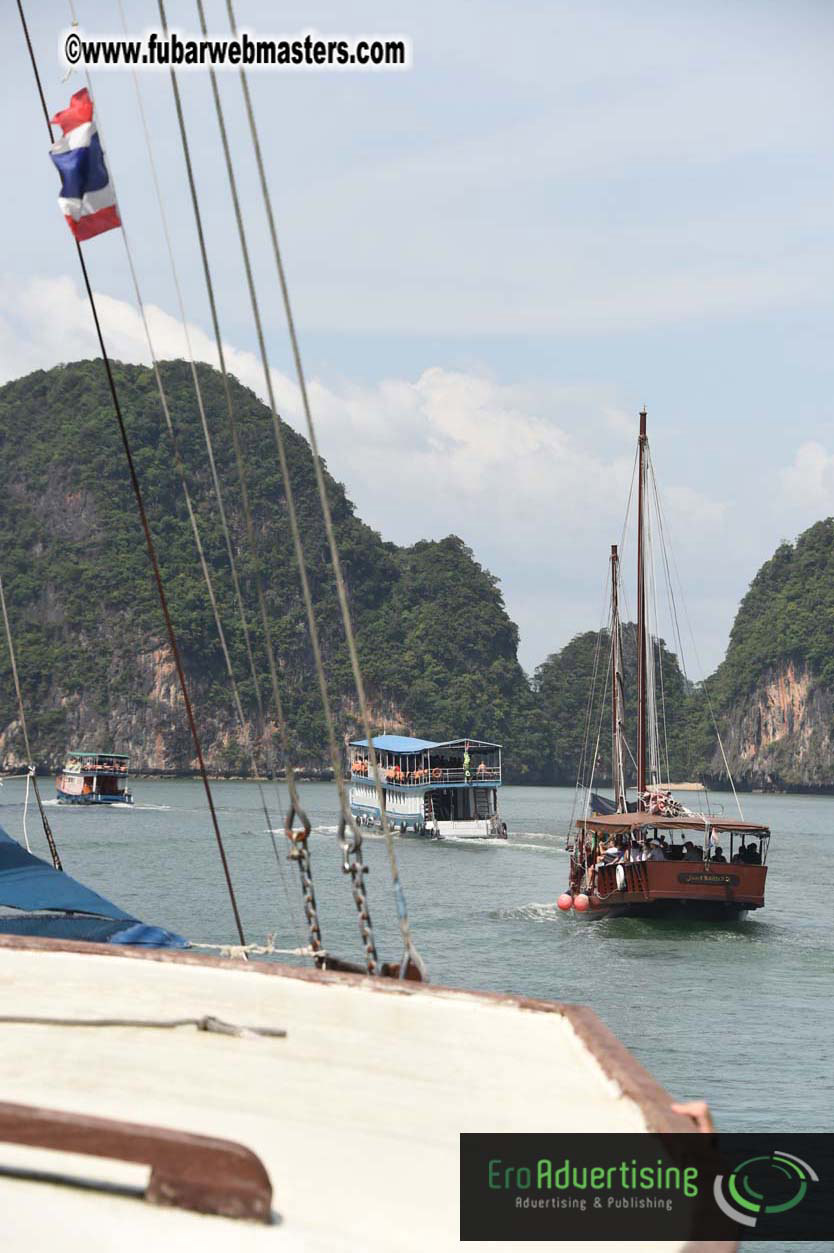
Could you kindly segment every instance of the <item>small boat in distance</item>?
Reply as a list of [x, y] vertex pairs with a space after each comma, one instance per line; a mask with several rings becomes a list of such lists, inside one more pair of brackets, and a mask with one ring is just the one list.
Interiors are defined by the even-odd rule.
[[[625, 689], [621, 624], [619, 614], [619, 555], [617, 545], [612, 545], [608, 675], [600, 708], [600, 734], [605, 700], [610, 684], [611, 770], [613, 797], [610, 801], [594, 792], [593, 773], [598, 757], [592, 752], [591, 777], [587, 783], [587, 802], [572, 844], [568, 889], [558, 898], [558, 908], [592, 917], [622, 915], [717, 920], [735, 920], [764, 905], [770, 830], [765, 824], [745, 822], [739, 805], [739, 819], [694, 812], [672, 796], [663, 697], [662, 652], [650, 629], [649, 609], [656, 601], [651, 553], [646, 532], [664, 536], [659, 497], [653, 477], [644, 410], [640, 415], [637, 467], [637, 640], [636, 757], [630, 752], [625, 731]], [[636, 765], [636, 799], [629, 800], [625, 766], [630, 757]], [[649, 506], [653, 498], [658, 516], [656, 528], [648, 519]], [[662, 749], [666, 749], [664, 782]]]
[[[500, 820], [497, 797], [501, 783], [501, 748], [499, 744], [467, 739], [439, 743], [406, 736], [382, 735], [373, 738], [382, 784], [385, 811], [392, 828], [397, 832], [440, 837], [471, 838], [507, 838], [507, 827]], [[380, 810], [369, 757], [368, 740], [359, 740], [351, 742], [352, 756], [350, 764], [350, 810], [361, 825], [375, 827], [380, 824]]]
[[127, 755], [109, 753], [96, 753], [73, 751], [68, 754], [63, 767], [56, 780], [57, 803], [90, 805], [95, 804], [133, 804], [132, 793], [127, 789], [129, 760]]

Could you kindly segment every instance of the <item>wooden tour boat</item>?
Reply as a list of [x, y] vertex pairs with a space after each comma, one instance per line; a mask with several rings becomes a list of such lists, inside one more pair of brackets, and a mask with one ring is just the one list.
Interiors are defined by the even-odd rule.
[[661, 759], [656, 684], [655, 643], [648, 625], [649, 592], [652, 575], [646, 549], [650, 457], [644, 410], [640, 415], [637, 467], [637, 711], [636, 800], [628, 801], [626, 777], [625, 697], [619, 605], [619, 556], [617, 546], [611, 548], [610, 653], [613, 803], [598, 796], [588, 781], [586, 811], [578, 821], [572, 846], [569, 889], [558, 898], [559, 909], [594, 917], [628, 914], [646, 917], [672, 916], [721, 920], [738, 918], [764, 905], [770, 828], [744, 821], [739, 805], [739, 819], [694, 812], [673, 797], [669, 784], [661, 782]]

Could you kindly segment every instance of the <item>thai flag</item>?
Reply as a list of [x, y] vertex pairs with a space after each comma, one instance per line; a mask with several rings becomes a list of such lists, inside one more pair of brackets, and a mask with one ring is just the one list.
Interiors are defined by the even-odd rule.
[[61, 176], [60, 208], [76, 240], [83, 241], [121, 225], [112, 184], [93, 117], [93, 102], [85, 87], [72, 96], [69, 107], [57, 113], [51, 120], [63, 129], [63, 137], [50, 147], [50, 155]]

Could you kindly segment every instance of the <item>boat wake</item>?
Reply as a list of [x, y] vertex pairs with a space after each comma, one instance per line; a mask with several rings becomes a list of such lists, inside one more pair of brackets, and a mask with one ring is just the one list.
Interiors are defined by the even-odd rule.
[[533, 902], [525, 905], [492, 911], [490, 917], [501, 920], [516, 921], [548, 922], [561, 919], [562, 916], [555, 903], [539, 903]]

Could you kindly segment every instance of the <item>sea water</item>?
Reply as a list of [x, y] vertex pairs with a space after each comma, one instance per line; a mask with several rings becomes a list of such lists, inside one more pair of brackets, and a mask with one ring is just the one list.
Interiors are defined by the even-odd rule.
[[[830, 887], [834, 865], [834, 799], [814, 796], [741, 796], [744, 817], [772, 827], [765, 908], [730, 924], [610, 919], [593, 921], [559, 913], [554, 902], [567, 883], [565, 839], [574, 800], [570, 789], [506, 787], [500, 793], [501, 813], [509, 828], [508, 841], [442, 841], [397, 837], [395, 845], [415, 941], [434, 982], [577, 1002], [590, 1006], [677, 1100], [706, 1098], [721, 1130], [830, 1131], [834, 1120], [834, 943]], [[143, 920], [178, 931], [194, 941], [225, 945], [237, 939], [202, 786], [195, 781], [135, 781], [133, 808], [50, 806], [48, 813], [66, 870]], [[287, 861], [281, 816], [286, 804], [286, 789], [262, 788], [247, 782], [221, 782], [212, 786], [247, 940], [290, 949], [307, 943], [297, 868]], [[342, 873], [333, 785], [303, 783], [299, 790], [313, 827], [310, 846], [324, 944], [332, 953], [362, 961], [362, 948], [348, 877]], [[397, 921], [385, 846], [380, 836], [364, 835], [369, 901], [381, 958], [400, 959]], [[0, 790], [0, 822], [14, 838], [22, 838], [24, 782], [15, 779]], [[48, 858], [36, 811], [30, 806], [27, 824], [33, 851]], [[713, 796], [713, 809], [729, 817], [736, 812], [732, 795]], [[795, 1245], [808, 1253], [834, 1245]], [[745, 1242], [744, 1252], [775, 1247]]]

